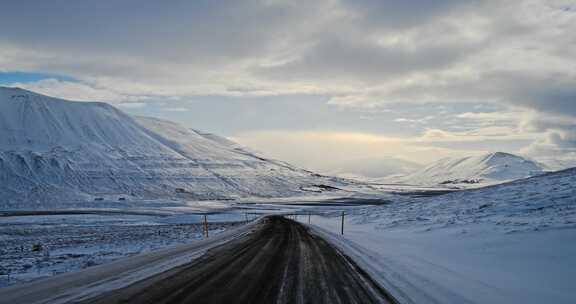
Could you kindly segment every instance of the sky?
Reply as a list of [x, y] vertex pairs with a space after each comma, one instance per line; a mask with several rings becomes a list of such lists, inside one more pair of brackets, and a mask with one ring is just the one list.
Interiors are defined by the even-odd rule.
[[576, 0], [353, 0], [246, 0], [240, 1], [196, 0], [49, 1], [5, 0], [0, 15], [0, 85], [16, 86], [53, 96], [76, 100], [106, 101], [129, 113], [170, 119], [191, 127], [228, 137], [272, 157], [320, 172], [375, 177], [405, 171], [444, 157], [456, 157], [498, 151], [520, 154], [559, 167], [576, 162]]

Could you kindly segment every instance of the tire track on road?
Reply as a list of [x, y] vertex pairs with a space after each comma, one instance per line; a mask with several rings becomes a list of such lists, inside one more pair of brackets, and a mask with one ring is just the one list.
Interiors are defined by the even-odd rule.
[[271, 216], [264, 219], [252, 233], [210, 250], [202, 257], [190, 263], [136, 283], [128, 287], [103, 294], [96, 298], [82, 302], [91, 304], [110, 303], [148, 303], [152, 304], [209, 303], [373, 303], [397, 303], [393, 298], [347, 257], [317, 235], [311, 234], [305, 226], [297, 222], [278, 216]]

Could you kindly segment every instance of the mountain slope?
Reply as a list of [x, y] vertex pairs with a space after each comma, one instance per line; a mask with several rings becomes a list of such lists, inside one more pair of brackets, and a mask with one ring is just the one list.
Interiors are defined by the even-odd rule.
[[[98, 204], [94, 200], [106, 200], [110, 197], [156, 198], [161, 197], [175, 197], [192, 200], [219, 199], [249, 196], [263, 196], [267, 197], [293, 195], [302, 192], [301, 188], [312, 184], [329, 183], [333, 180], [288, 165], [284, 163], [263, 158], [226, 139], [188, 129], [174, 123], [151, 118], [134, 118], [105, 103], [89, 102], [71, 102], [38, 94], [20, 89], [0, 87], [0, 194], [4, 199], [0, 204], [4, 208], [48, 208], [58, 205], [89, 207]], [[91, 200], [91, 204], [81, 203]]]
[[477, 156], [473, 156], [461, 158], [445, 158], [437, 161], [409, 175], [397, 179], [396, 181], [412, 184], [428, 185], [449, 184], [465, 185], [468, 184], [493, 184], [542, 174], [544, 170], [540, 164], [509, 153], [495, 152]]

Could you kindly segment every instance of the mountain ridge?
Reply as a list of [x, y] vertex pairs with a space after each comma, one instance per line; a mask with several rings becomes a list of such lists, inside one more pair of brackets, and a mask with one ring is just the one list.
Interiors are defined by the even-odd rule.
[[94, 201], [113, 196], [116, 201], [118, 197], [135, 199], [176, 198], [187, 200], [232, 199], [239, 197], [276, 197], [302, 194], [306, 186], [320, 184], [338, 185], [339, 180], [314, 174], [279, 161], [271, 160], [244, 149], [238, 144], [212, 134], [196, 131], [165, 120], [137, 117], [133, 117], [108, 104], [100, 102], [75, 102], [51, 97], [20, 89], [0, 87], [0, 194], [5, 198], [0, 207], [12, 209], [25, 208], [33, 209], [60, 206], [90, 207], [105, 204]]

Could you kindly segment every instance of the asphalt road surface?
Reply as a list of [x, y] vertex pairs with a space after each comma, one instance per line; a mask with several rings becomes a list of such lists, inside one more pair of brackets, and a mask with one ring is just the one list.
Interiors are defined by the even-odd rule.
[[347, 257], [319, 237], [309, 232], [307, 228], [301, 224], [278, 216], [272, 216], [264, 219], [250, 234], [210, 250], [203, 256], [190, 263], [151, 277], [122, 289], [111, 291], [83, 303], [248, 303], [397, 303], [393, 298]]

